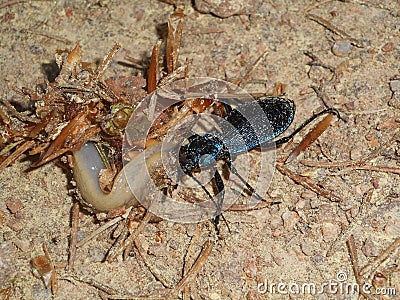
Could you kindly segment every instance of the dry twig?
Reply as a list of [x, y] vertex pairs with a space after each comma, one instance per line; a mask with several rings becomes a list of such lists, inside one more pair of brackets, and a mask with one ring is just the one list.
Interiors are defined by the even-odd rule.
[[75, 260], [77, 245], [78, 234], [79, 224], [79, 204], [78, 202], [74, 202], [72, 209], [72, 222], [70, 238], [69, 251], [68, 267], [71, 271], [73, 269]]
[[120, 44], [116, 43], [103, 60], [101, 64], [98, 67], [96, 71], [96, 79], [99, 80], [101, 79], [104, 74], [105, 70], [106, 70], [112, 59], [119, 50], [120, 50], [121, 46]]
[[333, 117], [333, 114], [329, 114], [321, 121], [310, 131], [285, 160], [285, 164], [289, 163], [292, 161], [302, 152], [318, 138], [329, 126]]
[[51, 270], [51, 281], [50, 279], [51, 285], [51, 290], [53, 295], [56, 294], [56, 293], [58, 289], [58, 279], [56, 274], [54, 265], [51, 258], [50, 253], [49, 251], [46, 243], [43, 244], [43, 249], [44, 253], [50, 264]]
[[270, 52], [266, 51], [260, 55], [253, 65], [247, 72], [243, 77], [242, 79], [234, 81], [233, 84], [240, 86], [238, 87], [242, 87], [246, 86], [247, 83], [250, 78], [258, 66], [265, 58], [269, 53]]
[[[356, 248], [353, 235], [352, 234], [346, 242], [346, 246], [347, 245], [350, 258], [352, 265], [354, 275], [356, 279], [356, 281], [359, 287], [363, 287], [364, 283], [361, 276], [359, 275], [358, 270], [359, 270], [358, 263], [358, 259], [357, 248]], [[365, 292], [363, 288], [360, 288], [360, 293], [367, 299], [374, 300], [375, 298]]]
[[351, 234], [356, 226], [360, 224], [367, 217], [371, 214], [376, 211], [376, 207], [374, 211], [370, 209], [370, 205], [374, 189], [372, 189], [367, 193], [365, 194], [363, 200], [360, 205], [360, 210], [355, 220], [348, 225], [341, 233], [332, 243], [328, 249], [326, 256], [328, 257], [333, 255], [334, 250], [336, 250], [337, 245], [342, 243], [344, 240], [348, 239]]
[[6, 167], [12, 163], [23, 153], [27, 150], [31, 148], [36, 143], [33, 141], [26, 141], [21, 145], [11, 154], [5, 159], [0, 163], [0, 170], [4, 169]]
[[301, 163], [307, 166], [314, 167], [322, 167], [326, 168], [341, 167], [347, 168], [340, 171], [332, 175], [341, 175], [349, 170], [363, 170], [381, 172], [392, 173], [400, 176], [400, 168], [383, 166], [378, 166], [364, 165], [369, 161], [375, 158], [390, 145], [393, 141], [397, 139], [400, 130], [396, 129], [394, 133], [386, 142], [380, 145], [380, 147], [356, 161], [342, 161], [326, 162], [310, 161], [302, 160]]
[[24, 3], [28, 1], [26, 0], [13, 0], [0, 4], [0, 9], [2, 9], [6, 7], [21, 3]]
[[106, 261], [111, 262], [116, 259], [117, 256], [125, 249], [126, 249], [131, 246], [137, 237], [143, 230], [144, 228], [148, 223], [153, 215], [151, 212], [147, 211], [145, 215], [141, 221], [139, 225], [134, 232], [129, 235], [123, 242], [120, 247], [119, 247], [114, 251], [110, 252], [109, 256], [108, 256]]
[[213, 243], [212, 241], [208, 241], [204, 243], [202, 251], [190, 270], [175, 287], [169, 294], [165, 299], [173, 299], [175, 298], [177, 293], [181, 291], [186, 285], [193, 281], [195, 277], [204, 265], [206, 262], [213, 248]]
[[276, 167], [283, 175], [287, 176], [297, 183], [321, 196], [322, 196], [334, 202], [343, 202], [343, 199], [334, 192], [332, 191], [328, 191], [320, 187], [312, 182], [306, 177], [300, 175], [292, 171], [285, 166], [284, 166], [282, 162], [277, 162]]
[[316, 2], [314, 3], [306, 7], [306, 8], [303, 12], [303, 13], [307, 13], [307, 12], [312, 10], [320, 6], [330, 2], [333, 2], [333, 0], [322, 0], [324, 1]]
[[94, 231], [79, 242], [76, 245], [78, 248], [82, 246], [92, 239], [99, 235], [102, 232], [108, 228], [112, 226], [121, 221], [124, 217], [123, 216], [119, 216], [109, 221], [102, 225]]
[[400, 238], [398, 238], [387, 248], [377, 257], [370, 263], [363, 267], [359, 272], [360, 276], [364, 276], [370, 269], [370, 273], [373, 273], [391, 254], [393, 252], [400, 247]]
[[313, 14], [310, 13], [306, 15], [309, 19], [314, 21], [323, 26], [329, 30], [343, 38], [345, 38], [349, 40], [354, 46], [361, 48], [365, 47], [364, 46], [362, 42], [352, 37], [344, 31], [338, 28], [332, 24], [327, 20], [323, 19], [323, 18]]

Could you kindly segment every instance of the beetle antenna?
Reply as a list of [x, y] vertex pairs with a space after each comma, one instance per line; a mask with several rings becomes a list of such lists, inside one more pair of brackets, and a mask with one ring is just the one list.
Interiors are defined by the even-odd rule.
[[269, 146], [268, 145], [273, 143], [277, 146], [278, 146], [287, 142], [293, 138], [293, 137], [310, 123], [317, 118], [322, 115], [327, 114], [333, 114], [340, 118], [340, 116], [339, 111], [335, 108], [329, 108], [315, 114], [312, 116], [302, 124], [288, 136], [279, 139], [271, 143], [266, 143], [265, 146]]

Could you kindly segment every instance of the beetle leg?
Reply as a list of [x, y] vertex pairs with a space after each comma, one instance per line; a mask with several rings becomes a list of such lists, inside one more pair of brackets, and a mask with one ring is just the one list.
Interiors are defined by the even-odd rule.
[[252, 194], [253, 194], [261, 201], [265, 202], [268, 200], [266, 200], [258, 194], [255, 190], [240, 174], [234, 166], [232, 166], [232, 162], [229, 160], [226, 161], [228, 167], [231, 171], [231, 172], [237, 176], [240, 180]]
[[[227, 221], [223, 215], [222, 214], [222, 206], [224, 198], [224, 184], [222, 179], [218, 171], [216, 170], [214, 177], [218, 192], [217, 194], [218, 194], [219, 201], [216, 201], [215, 199], [206, 188], [202, 184], [192, 173], [188, 174], [198, 185], [200, 185], [203, 190], [211, 200], [216, 207], [216, 215], [214, 219], [214, 223], [217, 236], [219, 236], [219, 230], [218, 226], [220, 217], [223, 219], [226, 224], [230, 233], [230, 229]], [[219, 194], [220, 192], [221, 194], [220, 196]]]
[[[225, 194], [224, 184], [220, 174], [219, 174], [218, 170], [216, 170], [214, 175], [214, 179], [217, 189], [217, 197], [218, 197], [217, 201], [214, 201], [214, 202], [216, 206], [216, 215], [214, 219], [214, 221], [215, 229], [218, 236], [219, 234], [219, 229], [218, 227], [220, 216], [222, 216], [226, 223], [227, 224], [228, 224], [225, 219], [222, 215], [222, 207]], [[227, 225], [229, 232], [229, 226]]]

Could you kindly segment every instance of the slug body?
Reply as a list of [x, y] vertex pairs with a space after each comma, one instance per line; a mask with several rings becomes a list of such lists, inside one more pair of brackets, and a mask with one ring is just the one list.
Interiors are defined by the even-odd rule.
[[[138, 199], [142, 199], [149, 193], [152, 183], [149, 173], [151, 173], [159, 163], [161, 159], [161, 144], [157, 143], [151, 146], [143, 152], [139, 152], [116, 176], [111, 192], [107, 194], [101, 190], [98, 179], [100, 170], [105, 168], [105, 167], [93, 143], [87, 141], [80, 150], [73, 153], [73, 172], [76, 183], [85, 204], [92, 208], [95, 212], [107, 212], [121, 206], [129, 207], [132, 206], [139, 206]], [[132, 187], [135, 191], [135, 196], [132, 191]]]

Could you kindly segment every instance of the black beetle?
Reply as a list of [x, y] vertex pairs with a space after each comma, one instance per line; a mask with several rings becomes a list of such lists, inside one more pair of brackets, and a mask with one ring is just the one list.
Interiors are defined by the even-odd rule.
[[[272, 140], [279, 136], [289, 127], [293, 120], [295, 112], [295, 106], [293, 101], [287, 98], [275, 97], [263, 97], [254, 101], [248, 102], [240, 105], [234, 109], [225, 104], [225, 110], [228, 112], [223, 121], [219, 123], [220, 130], [215, 130], [203, 135], [194, 134], [188, 138], [189, 142], [185, 145], [181, 146], [179, 152], [179, 161], [182, 171], [196, 181], [202, 188], [214, 203], [216, 207], [216, 215], [214, 222], [218, 234], [218, 225], [224, 197], [224, 183], [217, 169], [215, 170], [214, 178], [218, 192], [220, 196], [217, 202], [214, 198], [200, 182], [194, 177], [193, 172], [212, 166], [218, 161], [224, 161], [227, 165], [231, 172], [235, 174], [251, 192], [255, 194], [260, 200], [265, 201], [242, 177], [232, 165], [236, 155], [259, 147], [268, 147], [274, 145], [280, 145], [289, 141], [296, 134], [316, 118], [324, 114], [331, 113], [339, 116], [337, 109], [332, 108], [328, 108], [312, 116], [288, 136], [279, 139], [275, 141]], [[270, 204], [275, 204], [279, 202], [274, 202]]]

